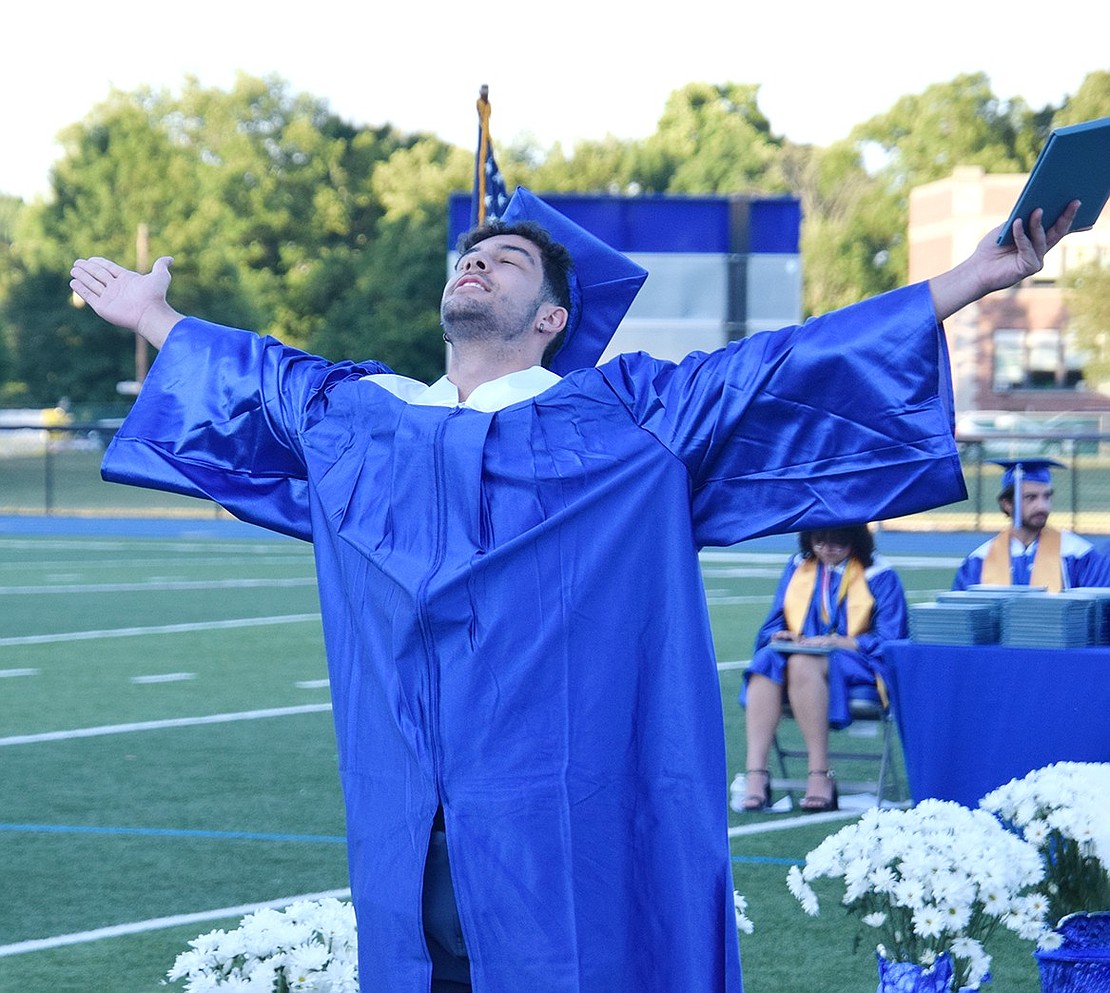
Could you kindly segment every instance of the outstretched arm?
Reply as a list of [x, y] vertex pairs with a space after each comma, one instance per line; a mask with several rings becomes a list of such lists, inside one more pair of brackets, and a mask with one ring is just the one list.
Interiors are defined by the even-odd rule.
[[145, 275], [126, 269], [109, 259], [94, 257], [76, 260], [71, 270], [70, 288], [100, 316], [111, 323], [138, 333], [156, 348], [161, 348], [170, 331], [183, 316], [167, 304], [166, 296], [171, 279], [169, 269], [173, 258], [163, 257], [156, 260], [150, 273]]
[[1008, 287], [1041, 270], [1045, 256], [1068, 232], [1079, 206], [1079, 201], [1073, 201], [1047, 232], [1042, 225], [1043, 211], [1039, 208], [1031, 214], [1028, 234], [1021, 220], [1015, 220], [1013, 226], [1014, 244], [1002, 248], [995, 243], [1002, 225], [990, 232], [983, 238], [970, 257], [945, 273], [930, 280], [929, 284], [937, 317], [941, 322], [963, 307], [993, 291]]

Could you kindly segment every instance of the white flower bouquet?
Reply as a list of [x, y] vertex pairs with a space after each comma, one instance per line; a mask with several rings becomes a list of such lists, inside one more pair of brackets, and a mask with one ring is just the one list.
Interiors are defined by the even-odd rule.
[[750, 934], [754, 933], [754, 925], [747, 914], [747, 899], [737, 891], [734, 890], [734, 905], [737, 929], [745, 933]]
[[[1110, 763], [1059, 762], [1036, 770], [989, 793], [980, 802], [981, 808], [993, 812], [1039, 851], [1045, 863], [1045, 876], [1039, 888], [1048, 902], [1048, 920], [1054, 925], [1070, 913], [1110, 910]], [[1051, 930], [1042, 937], [1041, 947], [1053, 948], [1059, 937]]]
[[828, 838], [807, 855], [804, 866], [792, 866], [786, 882], [808, 915], [819, 914], [818, 896], [811, 883], [822, 877], [843, 881], [842, 903], [850, 914], [857, 915], [863, 927], [874, 929], [878, 954], [892, 962], [911, 962], [930, 969], [945, 952], [952, 958], [957, 988], [976, 988], [988, 978], [991, 959], [984, 945], [1001, 925], [1029, 940], [1036, 940], [1043, 931], [1046, 902], [1034, 889], [1044, 873], [1037, 849], [1002, 826], [993, 815], [948, 801], [927, 800], [908, 810], [874, 809]]
[[[297, 902], [282, 911], [267, 908], [245, 916], [235, 931], [214, 930], [189, 941], [190, 950], [179, 955], [167, 976], [168, 981], [184, 980], [186, 993], [320, 993], [359, 993], [356, 926], [352, 904], [331, 899]], [[747, 914], [747, 900], [737, 891], [733, 891], [737, 929], [749, 934], [755, 929]]]
[[185, 993], [328, 993], [358, 993], [355, 917], [350, 903], [330, 898], [294, 903], [284, 910], [264, 909], [246, 916], [234, 931], [214, 930], [189, 941], [190, 950], [180, 954], [166, 978], [171, 981], [185, 980]]

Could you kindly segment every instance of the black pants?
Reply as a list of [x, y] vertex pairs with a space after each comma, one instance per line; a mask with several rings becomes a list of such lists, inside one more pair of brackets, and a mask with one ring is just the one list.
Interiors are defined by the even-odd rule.
[[425, 938], [432, 961], [432, 976], [431, 993], [471, 993], [469, 961], [461, 929], [449, 867], [446, 834], [441, 830], [432, 830], [425, 869], [422, 904]]

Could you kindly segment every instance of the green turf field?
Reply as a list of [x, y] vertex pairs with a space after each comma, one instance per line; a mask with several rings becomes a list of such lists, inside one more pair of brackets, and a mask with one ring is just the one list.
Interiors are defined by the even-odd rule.
[[[343, 822], [310, 548], [299, 542], [261, 538], [218, 539], [199, 533], [193, 538], [132, 538], [0, 535], [0, 993], [155, 993], [178, 952], [199, 932], [234, 925], [248, 906], [295, 896], [342, 891], [346, 885]], [[740, 936], [746, 993], [854, 993], [875, 988], [875, 964], [869, 947], [853, 952], [853, 927], [834, 905], [816, 919], [806, 918], [784, 885], [787, 867], [847, 820], [731, 815], [736, 886], [747, 895], [756, 933]], [[745, 660], [781, 569], [782, 555], [738, 552], [705, 558], [707, 594], [721, 662]], [[1040, 987], [1030, 949], [1007, 934], [997, 943], [993, 988], [1003, 993], [1033, 993]], [[912, 601], [928, 599], [951, 580], [951, 564], [920, 558], [897, 563]], [[721, 678], [731, 776], [743, 763], [743, 714], [735, 702], [741, 673], [725, 668]], [[862, 746], [874, 743], [842, 733], [836, 737]]]

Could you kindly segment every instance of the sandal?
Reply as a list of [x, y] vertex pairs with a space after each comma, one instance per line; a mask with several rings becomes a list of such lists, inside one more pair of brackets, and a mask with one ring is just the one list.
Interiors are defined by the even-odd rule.
[[[771, 797], [770, 774], [768, 769], [747, 769], [745, 773], [745, 787], [747, 791], [742, 801], [739, 812], [744, 813], [752, 813], [765, 811], [771, 809]], [[762, 793], [752, 792], [751, 779], [753, 775], [762, 775], [764, 784]]]
[[805, 813], [819, 813], [837, 811], [839, 807], [838, 791], [835, 776], [830, 770], [809, 770], [808, 777], [819, 777], [831, 781], [831, 794], [827, 796], [818, 794], [808, 794], [800, 801], [799, 809]]

